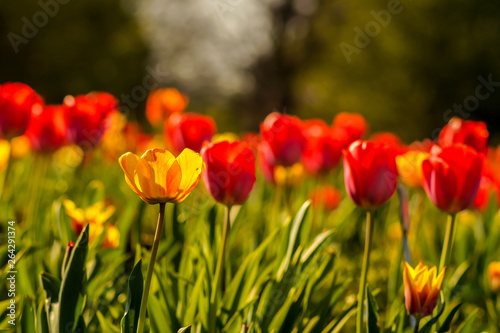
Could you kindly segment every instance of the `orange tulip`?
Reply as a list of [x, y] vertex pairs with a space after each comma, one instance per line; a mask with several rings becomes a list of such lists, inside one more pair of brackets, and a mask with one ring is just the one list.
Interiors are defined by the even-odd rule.
[[176, 158], [169, 151], [161, 149], [152, 149], [147, 151], [140, 157], [135, 154], [130, 152], [123, 155], [119, 158], [119, 162], [125, 174], [125, 180], [132, 190], [144, 201], [149, 204], [165, 203], [169, 202], [178, 203], [183, 201], [195, 187], [199, 181], [205, 168], [205, 165], [200, 155], [189, 149], [184, 149], [180, 155]]
[[146, 116], [149, 122], [154, 126], [160, 126], [171, 114], [184, 111], [189, 101], [188, 97], [177, 90], [173, 88], [165, 88], [151, 91], [148, 97], [146, 107]]
[[404, 275], [405, 295], [405, 303], [407, 311], [418, 319], [426, 316], [431, 315], [437, 303], [441, 286], [444, 276], [445, 268], [438, 274], [435, 266], [429, 270], [428, 266], [423, 266], [421, 261], [414, 269], [405, 261]]
[[488, 267], [488, 278], [491, 290], [496, 293], [500, 292], [500, 262], [491, 262]]

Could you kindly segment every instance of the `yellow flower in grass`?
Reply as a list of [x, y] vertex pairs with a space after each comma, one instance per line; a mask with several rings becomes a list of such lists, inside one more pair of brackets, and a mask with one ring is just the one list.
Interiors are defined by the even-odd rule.
[[184, 149], [176, 159], [173, 154], [166, 150], [162, 149], [152, 149], [147, 151], [140, 157], [133, 153], [126, 153], [119, 158], [119, 162], [125, 174], [125, 179], [130, 188], [148, 204], [167, 203], [167, 202], [178, 203], [183, 201], [195, 187], [199, 181], [205, 168], [205, 164], [199, 154], [189, 149]]
[[496, 293], [500, 292], [500, 262], [491, 262], [488, 267], [488, 278], [491, 290], [495, 293]]
[[99, 202], [84, 209], [78, 208], [72, 200], [65, 200], [63, 204], [65, 208], [65, 212], [71, 219], [71, 227], [76, 234], [79, 235], [85, 226], [89, 223], [89, 242], [92, 243], [100, 237], [104, 231], [102, 247], [105, 248], [114, 248], [118, 247], [120, 235], [117, 228], [112, 224], [105, 225], [105, 222], [114, 214], [115, 210], [114, 206], [105, 206], [104, 202]]
[[445, 268], [438, 275], [436, 266], [429, 269], [427, 265], [424, 267], [421, 261], [414, 269], [405, 261], [404, 275], [405, 295], [405, 303], [407, 311], [418, 319], [426, 316], [431, 315], [437, 303], [441, 286], [444, 276]]

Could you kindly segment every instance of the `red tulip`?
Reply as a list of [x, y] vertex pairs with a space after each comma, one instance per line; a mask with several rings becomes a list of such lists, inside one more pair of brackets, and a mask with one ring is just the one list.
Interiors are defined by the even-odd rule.
[[180, 151], [186, 148], [188, 148], [197, 152], [200, 152], [202, 145], [204, 141], [210, 141], [213, 136], [217, 131], [215, 122], [211, 117], [194, 113], [177, 113], [170, 116], [165, 123], [164, 135], [166, 140], [170, 142], [175, 150]]
[[274, 113], [269, 114], [261, 125], [260, 129], [263, 140], [268, 144], [271, 150], [273, 160], [272, 164], [277, 165], [281, 165], [287, 167], [299, 162], [306, 145], [306, 139], [303, 130], [302, 122], [296, 117], [273, 112]]
[[323, 120], [310, 120], [305, 122], [304, 123], [304, 132], [307, 139], [307, 143], [302, 156], [302, 161], [309, 172], [314, 174], [319, 173], [325, 173], [336, 167], [342, 155], [342, 142], [328, 126]]
[[341, 192], [334, 187], [330, 185], [324, 185], [316, 187], [312, 190], [309, 196], [311, 201], [311, 206], [315, 208], [321, 208], [328, 212], [333, 210], [337, 208], [341, 200]]
[[450, 146], [454, 143], [462, 143], [470, 146], [480, 153], [486, 153], [488, 148], [488, 140], [489, 134], [485, 123], [480, 121], [479, 122], [473, 121], [466, 121], [459, 118], [452, 118], [446, 126], [441, 131], [439, 137], [439, 142], [442, 147]]
[[362, 115], [356, 113], [340, 112], [334, 117], [333, 122], [333, 128], [337, 135], [344, 138], [345, 143], [343, 148], [347, 147], [353, 142], [361, 139], [365, 136], [368, 131], [368, 125], [366, 121]]
[[370, 141], [377, 143], [385, 144], [387, 146], [393, 149], [395, 154], [397, 155], [401, 155], [409, 151], [409, 148], [403, 144], [400, 138], [396, 135], [390, 132], [378, 132], [373, 134], [372, 134], [370, 138]]
[[115, 98], [111, 94], [100, 92], [93, 92], [86, 95], [68, 96], [64, 99], [64, 105], [68, 107], [65, 117], [65, 121], [67, 128], [67, 140], [80, 146], [90, 148], [97, 146], [100, 142], [103, 135], [107, 128], [105, 121], [107, 117], [112, 111], [116, 109], [118, 104]]
[[36, 92], [27, 85], [22, 83], [16, 83], [8, 82], [0, 85], [0, 135], [7, 139], [9, 139], [23, 134], [26, 130], [29, 124], [33, 112], [40, 112], [43, 105], [43, 100]]
[[431, 152], [431, 156], [422, 162], [423, 178], [423, 186], [428, 196], [435, 205], [440, 209], [449, 213], [456, 213], [468, 208], [474, 203], [480, 184], [483, 162], [483, 157], [472, 148], [463, 144], [457, 143], [442, 149], [437, 146], [433, 147]]
[[483, 175], [481, 179], [477, 195], [474, 201], [474, 207], [479, 210], [481, 211], [485, 211], [487, 209], [490, 202], [490, 196], [495, 189], [495, 187], [492, 181], [487, 177]]
[[397, 168], [394, 154], [392, 150], [385, 145], [359, 140], [352, 143], [347, 150], [343, 150], [344, 160], [344, 176], [347, 193], [353, 202], [357, 205], [365, 209], [372, 209], [382, 205], [390, 199], [395, 192], [397, 184]]
[[202, 148], [201, 153], [203, 159], [206, 165], [206, 170], [203, 176], [206, 187], [209, 192], [217, 201], [229, 206], [241, 204], [246, 200], [252, 189], [256, 180], [255, 175], [255, 159], [253, 150], [245, 143], [237, 141], [231, 142], [223, 141], [218, 143], [212, 144], [207, 142]]
[[39, 113], [34, 113], [25, 135], [30, 141], [32, 150], [46, 152], [52, 152], [63, 146], [65, 143], [66, 128], [64, 120], [64, 115], [66, 111], [67, 107], [63, 105], [51, 105], [43, 107], [43, 111]]

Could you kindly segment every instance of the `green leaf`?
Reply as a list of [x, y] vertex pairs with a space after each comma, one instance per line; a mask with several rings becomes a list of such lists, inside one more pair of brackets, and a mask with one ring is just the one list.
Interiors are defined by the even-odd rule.
[[45, 307], [47, 316], [47, 320], [51, 327], [55, 327], [52, 325], [57, 325], [59, 313], [59, 306], [58, 301], [60, 286], [60, 281], [56, 278], [45, 272], [40, 273], [40, 281], [43, 289], [44, 289], [46, 297], [45, 303]]
[[128, 280], [128, 284], [127, 301], [125, 311], [121, 321], [121, 333], [136, 333], [141, 303], [143, 292], [143, 277], [141, 268], [142, 266], [142, 260], [139, 260], [134, 267], [130, 275]]
[[58, 325], [51, 329], [56, 332], [72, 330], [73, 331], [82, 326], [82, 309], [78, 307], [84, 305], [84, 300], [86, 277], [86, 258], [88, 250], [88, 244], [89, 226], [87, 225], [81, 233], [71, 253], [70, 259], [62, 281], [59, 296], [59, 312]]
[[440, 309], [436, 315], [436, 316], [431, 318], [419, 331], [419, 333], [424, 333], [428, 331], [432, 326], [433, 325], [438, 321], [439, 317], [443, 314], [445, 306], [446, 303], [444, 301]]
[[461, 307], [462, 303], [460, 303], [452, 309], [448, 315], [443, 323], [443, 325], [439, 328], [438, 333], [444, 333], [449, 331], [451, 326], [451, 323], [454, 317], [454, 316], [459, 309]]
[[299, 211], [294, 218], [292, 224], [289, 235], [288, 241], [288, 245], [286, 253], [284, 258], [278, 270], [277, 275], [277, 281], [279, 282], [282, 278], [284, 274], [288, 269], [293, 255], [300, 242], [297, 242], [301, 227], [307, 215], [307, 213], [310, 207], [310, 202], [306, 201], [302, 206]]
[[381, 332], [377, 324], [378, 320], [378, 307], [370, 290], [367, 284], [366, 288], [367, 302], [367, 329], [368, 333], [377, 333]]
[[189, 326], [180, 328], [177, 332], [178, 333], [191, 333], [191, 325]]
[[479, 309], [477, 308], [471, 312], [458, 328], [457, 327], [456, 333], [465, 333], [470, 332], [471, 327], [477, 314], [479, 311]]

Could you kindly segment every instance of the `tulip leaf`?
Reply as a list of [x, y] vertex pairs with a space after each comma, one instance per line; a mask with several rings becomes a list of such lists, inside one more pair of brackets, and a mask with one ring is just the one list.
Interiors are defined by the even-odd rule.
[[62, 330], [66, 331], [70, 330], [74, 331], [80, 329], [86, 330], [82, 315], [85, 299], [86, 267], [86, 260], [88, 249], [88, 244], [89, 226], [87, 225], [83, 230], [71, 252], [69, 261], [63, 277], [59, 293], [59, 311], [58, 326], [52, 328], [53, 331], [58, 332]]
[[428, 331], [438, 320], [441, 315], [443, 314], [446, 303], [444, 302], [443, 302], [441, 307], [437, 314], [428, 321], [419, 331], [419, 333], [424, 333]]
[[468, 316], [457, 329], [456, 332], [457, 333], [461, 333], [470, 332], [471, 326], [476, 316], [479, 311], [479, 309], [476, 309], [472, 311]]
[[300, 233], [300, 229], [307, 215], [310, 206], [310, 202], [306, 201], [302, 206], [299, 211], [293, 219], [289, 235], [288, 244], [285, 256], [281, 264], [277, 273], [277, 280], [278, 282], [283, 278], [284, 274], [287, 270], [292, 260], [293, 255], [299, 244], [297, 240]]
[[377, 333], [381, 332], [377, 324], [378, 320], [378, 307], [372, 294], [367, 284], [366, 288], [367, 302], [367, 329], [368, 333]]
[[189, 326], [180, 328], [177, 332], [178, 333], [191, 333], [191, 325]]
[[125, 311], [121, 321], [121, 333], [135, 333], [137, 330], [137, 326], [138, 322], [141, 303], [143, 291], [143, 277], [141, 268], [142, 264], [142, 260], [139, 260], [134, 267], [130, 275], [128, 280], [128, 284], [127, 301]]
[[45, 302], [45, 307], [47, 316], [47, 320], [50, 326], [53, 327], [57, 325], [59, 308], [58, 300], [60, 287], [60, 281], [56, 278], [45, 272], [40, 273], [40, 281], [43, 289], [44, 289], [46, 297]]
[[457, 305], [450, 311], [450, 312], [444, 321], [442, 326], [439, 328], [438, 333], [444, 333], [449, 331], [450, 329], [451, 323], [456, 313], [459, 309], [461, 307], [462, 303], [461, 303]]

